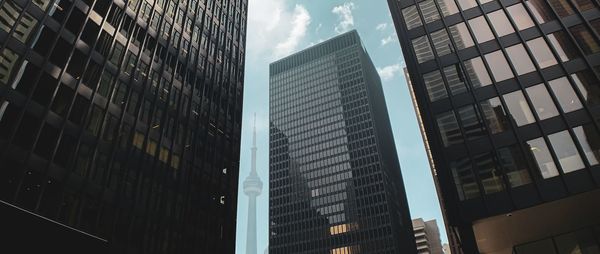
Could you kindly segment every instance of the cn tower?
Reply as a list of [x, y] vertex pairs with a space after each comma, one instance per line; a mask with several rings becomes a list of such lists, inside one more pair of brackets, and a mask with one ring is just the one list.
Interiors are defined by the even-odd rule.
[[257, 254], [256, 222], [256, 199], [261, 193], [263, 184], [258, 175], [256, 169], [256, 155], [257, 151], [256, 142], [256, 113], [254, 117], [253, 141], [253, 145], [251, 149], [252, 155], [251, 166], [251, 170], [250, 174], [243, 183], [244, 193], [249, 197], [247, 234], [246, 245], [246, 254]]

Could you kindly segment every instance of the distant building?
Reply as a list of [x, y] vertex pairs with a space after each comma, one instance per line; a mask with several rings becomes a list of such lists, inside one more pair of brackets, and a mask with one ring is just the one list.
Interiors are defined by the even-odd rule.
[[356, 31], [351, 31], [273, 63], [270, 68], [270, 254], [305, 253], [355, 254], [362, 253], [416, 253], [408, 206], [380, 78]]
[[412, 222], [417, 250], [417, 254], [443, 254], [443, 250], [442, 248], [439, 229], [436, 220], [425, 221], [421, 218], [413, 219]]
[[452, 252], [450, 248], [450, 245], [446, 243], [447, 244], [443, 244], [442, 249], [443, 249], [443, 253], [446, 254], [452, 254]]

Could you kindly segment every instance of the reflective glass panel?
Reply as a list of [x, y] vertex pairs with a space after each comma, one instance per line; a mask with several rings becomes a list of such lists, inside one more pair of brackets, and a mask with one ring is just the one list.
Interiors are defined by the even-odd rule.
[[573, 129], [578, 141], [582, 148], [584, 152], [584, 154], [588, 161], [590, 165], [596, 165], [600, 163], [600, 135], [596, 129], [593, 124], [586, 124], [588, 125], [579, 126]]
[[596, 254], [600, 253], [600, 247], [593, 234], [593, 230], [590, 228], [579, 230], [580, 231], [573, 232], [558, 236], [555, 239], [556, 244], [559, 254]]
[[559, 31], [548, 35], [548, 38], [552, 46], [558, 54], [562, 62], [564, 62], [575, 58], [579, 56], [578, 50], [576, 46], [572, 42], [568, 35], [564, 31]]
[[509, 127], [509, 125], [507, 117], [503, 107], [498, 97], [496, 97], [480, 102], [480, 104], [484, 118], [492, 134], [498, 133], [507, 130]]
[[479, 197], [480, 195], [479, 188], [476, 181], [472, 171], [471, 163], [468, 158], [465, 158], [451, 163], [451, 169], [454, 180], [460, 200], [465, 200]]
[[508, 14], [512, 17], [512, 18], [516, 25], [519, 30], [523, 30], [534, 26], [533, 20], [532, 20], [530, 16], [527, 12], [524, 7], [521, 3], [520, 3], [507, 7]]
[[556, 254], [556, 252], [552, 239], [544, 239], [546, 240], [541, 240], [536, 242], [530, 243], [525, 244], [518, 246], [515, 247], [516, 254], [535, 254], [539, 253], [550, 254]]
[[531, 100], [531, 101], [538, 116], [541, 120], [547, 119], [558, 115], [558, 111], [548, 92], [546, 88], [543, 84], [539, 84], [534, 86], [526, 88], [526, 91]]
[[446, 91], [442, 77], [440, 72], [436, 70], [436, 71], [431, 72], [423, 75], [423, 77], [430, 101], [435, 101], [444, 98], [448, 97], [447, 91]]
[[568, 0], [551, 0], [547, 2], [554, 8], [559, 17], [566, 17], [574, 14], [575, 13]]
[[472, 104], [458, 109], [458, 114], [461, 120], [462, 125], [466, 136], [470, 140], [485, 136], [485, 130], [483, 122], [479, 114]]
[[462, 49], [470, 47], [474, 45], [474, 42], [467, 28], [466, 24], [463, 22], [449, 27], [449, 30], [456, 46], [459, 50]]
[[569, 28], [576, 41], [581, 47], [585, 54], [591, 54], [595, 53], [600, 52], [600, 46], [597, 41], [594, 37], [591, 32], [584, 24], [580, 24]]
[[548, 137], [555, 153], [558, 159], [564, 173], [575, 171], [581, 169], [585, 167], [583, 162], [578, 152], [568, 131], [565, 130], [560, 132], [549, 135]]
[[462, 143], [462, 135], [459, 128], [456, 118], [453, 111], [448, 111], [437, 116], [437, 122], [438, 126], [444, 145], [447, 147], [451, 145], [456, 144]]
[[465, 83], [465, 79], [464, 72], [461, 67], [460, 64], [456, 64], [444, 68], [444, 74], [446, 78], [448, 85], [449, 88], [453, 96], [467, 91], [467, 88]]
[[547, 145], [543, 138], [537, 138], [526, 142], [527, 143], [532, 154], [536, 162], [541, 175], [544, 179], [553, 177], [558, 175], [558, 171], [556, 166], [551, 156]]
[[488, 194], [495, 193], [503, 190], [504, 186], [501, 175], [496, 167], [496, 163], [493, 158], [491, 154], [487, 153], [487, 154], [478, 155], [474, 157], [474, 161], [477, 168], [478, 176], [482, 184], [485, 193]]
[[592, 0], [573, 0], [572, 2], [575, 4], [576, 8], [582, 11], [590, 10], [596, 8], [596, 7]]
[[529, 8], [530, 8], [533, 15], [537, 21], [541, 24], [549, 21], [554, 19], [554, 15], [552, 10], [548, 5], [548, 4], [546, 0], [527, 0], [526, 3]]
[[404, 19], [405, 22], [408, 30], [421, 26], [422, 26], [422, 22], [418, 10], [417, 12], [417, 7], [414, 5], [408, 7], [403, 9], [402, 12]]
[[441, 56], [449, 54], [453, 51], [452, 48], [451, 42], [449, 38], [448, 34], [445, 29], [442, 29], [431, 33], [431, 38], [432, 40], [438, 56]]
[[535, 71], [535, 67], [529, 56], [526, 51], [522, 44], [519, 44], [506, 48], [507, 53], [518, 75], [520, 75]]
[[600, 87], [598, 84], [600, 83], [593, 73], [589, 71], [582, 71], [571, 75], [574, 82], [582, 96], [586, 105], [591, 106], [595, 106], [600, 105]]
[[455, 3], [454, 0], [437, 0], [440, 8], [441, 9], [444, 16], [448, 16], [453, 14], [458, 13], [458, 8]]
[[528, 167], [527, 163], [521, 152], [520, 148], [516, 144], [508, 147], [504, 147], [497, 150], [497, 154], [499, 162], [502, 166], [507, 177], [511, 187], [516, 187], [531, 183], [531, 179], [529, 173], [527, 169]]
[[469, 79], [471, 83], [474, 88], [482, 87], [490, 85], [492, 82], [490, 77], [480, 56], [472, 59], [465, 61], [465, 70]]
[[516, 91], [511, 93], [510, 93], [503, 96], [504, 99], [508, 108], [509, 113], [516, 122], [517, 126], [521, 126], [535, 122], [535, 119], [523, 95], [522, 91]]
[[488, 14], [488, 16], [491, 22], [494, 29], [499, 37], [510, 34], [515, 32], [511, 24], [506, 15], [502, 9], [495, 11]]
[[425, 23], [430, 23], [436, 20], [439, 20], [440, 18], [437, 8], [433, 0], [426, 0], [428, 1], [421, 2], [419, 3], [419, 7], [422, 13]]
[[540, 37], [526, 42], [529, 48], [540, 68], [545, 68], [557, 64], [557, 62], [547, 44], [542, 37]]
[[423, 36], [412, 40], [413, 48], [414, 49], [417, 60], [419, 63], [423, 63], [427, 61], [432, 60], [434, 57], [432, 49], [428, 39], [427, 36]]
[[495, 38], [487, 22], [483, 16], [479, 16], [479, 17], [472, 19], [471, 18], [468, 22], [478, 43], [483, 43], [491, 40]]
[[582, 108], [582, 105], [579, 99], [575, 93], [570, 83], [566, 77], [561, 77], [563, 78], [556, 79], [549, 82], [550, 87], [553, 92], [557, 98], [560, 106], [565, 113], [571, 112]]
[[501, 50], [499, 50], [494, 52], [486, 54], [485, 59], [489, 66], [495, 81], [498, 82], [512, 78], [513, 74], [505, 57]]
[[458, 3], [462, 10], [466, 10], [471, 8], [477, 6], [477, 2], [474, 0], [458, 0]]

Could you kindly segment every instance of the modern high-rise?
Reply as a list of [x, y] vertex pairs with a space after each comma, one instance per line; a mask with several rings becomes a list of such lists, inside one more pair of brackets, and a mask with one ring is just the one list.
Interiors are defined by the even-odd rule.
[[351, 31], [270, 64], [270, 177], [269, 252], [274, 254], [283, 253], [319, 253], [342, 254], [377, 253], [416, 253], [416, 249], [408, 206], [381, 83], [379, 76], [356, 31]]
[[410, 85], [424, 136], [429, 148], [434, 176], [443, 207], [452, 249], [466, 253], [595, 253], [600, 249], [600, 24], [600, 9], [597, 1], [587, 0], [478, 0], [388, 0], [411, 80]]
[[246, 0], [12, 0], [0, 2], [0, 215], [3, 249], [14, 249], [21, 253], [33, 253], [29, 248], [55, 253], [234, 253], [235, 236], [247, 4]]
[[443, 251], [440, 236], [440, 232], [436, 220], [424, 221], [422, 218], [412, 219], [412, 224], [414, 232], [415, 240], [417, 247], [417, 254], [443, 254]]

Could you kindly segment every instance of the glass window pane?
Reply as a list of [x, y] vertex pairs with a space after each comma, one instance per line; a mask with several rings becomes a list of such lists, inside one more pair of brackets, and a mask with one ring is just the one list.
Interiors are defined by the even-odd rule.
[[474, 0], [458, 0], [458, 3], [462, 10], [466, 10], [473, 7], [477, 6], [477, 2]]
[[431, 72], [423, 75], [424, 82], [431, 102], [444, 98], [448, 97], [447, 91], [446, 91], [442, 77], [440, 72], [436, 70], [436, 71]]
[[438, 56], [441, 56], [449, 54], [453, 51], [451, 43], [448, 34], [445, 29], [442, 29], [431, 33], [431, 38], [434, 44], [435, 49]]
[[589, 71], [580, 72], [570, 75], [576, 85], [584, 100], [584, 103], [589, 106], [595, 106], [600, 105], [600, 87], [598, 84], [600, 83], [593, 73]]
[[447, 147], [451, 145], [456, 144], [462, 143], [462, 135], [459, 128], [456, 118], [453, 111], [448, 111], [437, 116], [437, 122], [438, 126], [444, 145]]
[[488, 14], [488, 16], [491, 22], [494, 29], [499, 37], [510, 34], [515, 32], [511, 24], [506, 15], [502, 9], [495, 11]]
[[539, 38], [532, 40], [526, 42], [536, 61], [539, 64], [540, 68], [545, 68], [557, 64], [557, 62], [547, 44], [541, 36]]
[[518, 75], [522, 75], [530, 72], [535, 71], [535, 67], [524, 47], [522, 44], [519, 44], [506, 48], [509, 57], [513, 65], [516, 70]]
[[468, 22], [475, 36], [478, 43], [481, 43], [489, 41], [495, 38], [487, 22], [483, 16], [479, 16], [479, 17], [472, 19], [471, 18]]
[[552, 239], [544, 239], [546, 240], [541, 240], [536, 242], [524, 244], [525, 245], [518, 246], [515, 248], [516, 252], [516, 254], [535, 254], [539, 253], [550, 254], [556, 254], [556, 252]]
[[551, 156], [548, 148], [543, 138], [538, 138], [533, 140], [527, 141], [530, 150], [534, 157], [537, 164], [539, 170], [541, 174], [544, 179], [553, 177], [558, 175], [558, 171], [556, 166]]
[[581, 11], [584, 11], [596, 8], [595, 4], [590, 0], [574, 0], [573, 2], [577, 8]]
[[512, 78], [513, 74], [505, 57], [502, 52], [499, 50], [494, 52], [486, 54], [485, 59], [489, 66], [495, 81], [498, 82]]
[[483, 123], [480, 116], [472, 104], [458, 109], [458, 114], [461, 120], [465, 134], [468, 139], [472, 140], [481, 137], [485, 136], [485, 131]]
[[448, 83], [448, 86], [453, 96], [467, 91], [467, 87], [465, 83], [465, 79], [464, 72], [461, 67], [460, 64], [456, 64], [444, 68], [444, 74]]
[[558, 251], [559, 254], [596, 254], [600, 253], [600, 247], [593, 234], [593, 230], [590, 228], [588, 228], [556, 237], [555, 240]]
[[441, 10], [444, 16], [447, 16], [458, 13], [458, 8], [455, 3], [454, 0], [437, 0]]
[[480, 197], [478, 186], [472, 171], [471, 163], [468, 158], [465, 158], [451, 163], [451, 169], [457, 190], [460, 200], [465, 200]]
[[465, 23], [463, 22], [450, 27], [449, 26], [449, 30], [456, 46], [459, 50], [473, 46], [474, 46], [474, 43]]
[[569, 28], [570, 31], [579, 45], [580, 45], [583, 50], [585, 54], [591, 54], [595, 53], [600, 52], [600, 46], [596, 40], [593, 36], [590, 30], [584, 25], [580, 24]]
[[529, 8], [530, 8], [533, 15], [537, 21], [541, 24], [550, 21], [554, 19], [554, 15], [552, 10], [551, 9], [548, 5], [547, 0], [527, 0], [526, 3]]
[[434, 57], [432, 49], [428, 39], [427, 36], [423, 36], [412, 40], [413, 48], [415, 52], [415, 54], [419, 63], [423, 63], [427, 61], [432, 60]]
[[575, 14], [574, 10], [569, 3], [569, 1], [565, 0], [555, 0], [551, 1], [547, 1], [554, 9], [560, 18], [565, 17]]
[[491, 154], [486, 154], [478, 155], [474, 157], [474, 161], [477, 168], [478, 175], [483, 187], [485, 193], [488, 194], [495, 193], [503, 190], [504, 186], [500, 172], [496, 169], [496, 163], [493, 158]]
[[402, 13], [408, 30], [421, 26], [422, 26], [422, 22], [418, 11], [415, 5], [402, 9]]
[[581, 169], [585, 167], [581, 158], [578, 152], [568, 131], [565, 130], [560, 132], [549, 135], [548, 137], [556, 155], [562, 168], [564, 173], [575, 171]]
[[597, 19], [590, 21], [590, 24], [593, 30], [595, 30], [596, 33], [600, 34], [600, 19]]
[[489, 75], [481, 58], [482, 57], [477, 57], [472, 59], [465, 61], [465, 69], [471, 83], [474, 88], [482, 87], [490, 85], [492, 83]]
[[550, 87], [553, 92], [557, 98], [560, 106], [565, 113], [574, 111], [582, 108], [582, 104], [575, 93], [570, 83], [566, 77], [561, 77], [563, 78], [556, 79], [549, 82]]
[[526, 88], [526, 91], [530, 98], [536, 112], [541, 121], [542, 120], [547, 119], [558, 115], [558, 111], [553, 102], [546, 88], [543, 84], [539, 84], [532, 87]]
[[505, 111], [498, 97], [496, 97], [491, 99], [480, 102], [481, 108], [488, 127], [492, 133], [492, 134], [499, 133], [508, 129], [509, 127], [508, 119], [506, 115]]
[[516, 122], [517, 126], [521, 126], [535, 122], [535, 119], [523, 95], [522, 91], [517, 91], [504, 95], [503, 97], [508, 108], [509, 113]]
[[497, 150], [498, 159], [503, 168], [511, 187], [516, 187], [531, 183], [531, 179], [528, 170], [527, 171], [528, 166], [526, 161], [517, 145], [501, 148]]
[[577, 48], [572, 42], [568, 35], [564, 31], [560, 31], [548, 35], [548, 38], [552, 46], [557, 52], [562, 62], [564, 62], [575, 58], [579, 56], [579, 53]]
[[507, 10], [509, 14], [512, 18], [516, 25], [519, 30], [523, 30], [534, 26], [534, 24], [530, 16], [527, 12], [524, 7], [521, 3], [518, 3], [507, 8]]
[[589, 125], [579, 126], [573, 129], [576, 136], [584, 152], [584, 154], [588, 161], [590, 165], [596, 165], [600, 163], [600, 135], [596, 129], [592, 124], [587, 124]]
[[419, 3], [419, 7], [422, 13], [425, 23], [430, 23], [434, 21], [439, 20], [440, 18], [437, 8], [433, 0], [428, 0], [423, 2]]

